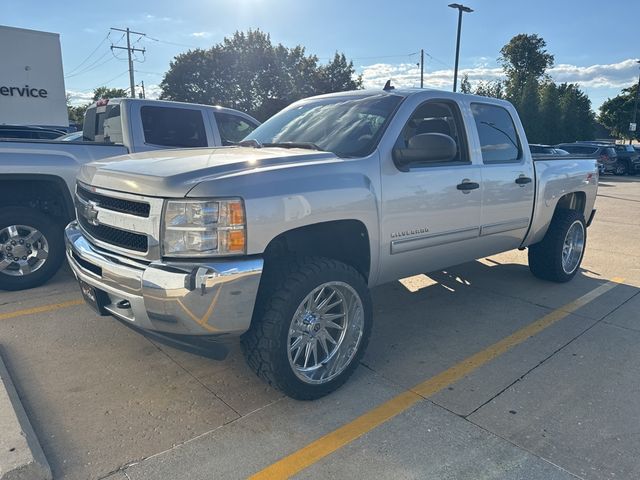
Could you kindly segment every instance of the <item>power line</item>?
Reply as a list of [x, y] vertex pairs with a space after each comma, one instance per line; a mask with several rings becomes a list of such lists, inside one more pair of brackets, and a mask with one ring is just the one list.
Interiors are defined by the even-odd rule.
[[179, 43], [167, 41], [152, 37], [148, 35], [147, 34], [144, 38], [144, 39], [166, 44], [171, 45], [184, 47], [196, 49], [201, 49], [203, 48], [198, 46], [192, 45]]
[[98, 50], [109, 38], [110, 34], [110, 32], [107, 33], [107, 34], [100, 42], [90, 54], [79, 64], [74, 68], [69, 71], [69, 74], [72, 74], [88, 61]]
[[106, 52], [106, 53], [94, 62], [89, 66], [82, 70], [76, 73], [69, 75], [65, 76], [65, 78], [70, 78], [82, 75], [91, 71], [95, 70], [109, 62], [113, 60], [113, 58], [109, 58], [103, 62], [99, 63], [98, 62], [104, 58], [110, 52]]

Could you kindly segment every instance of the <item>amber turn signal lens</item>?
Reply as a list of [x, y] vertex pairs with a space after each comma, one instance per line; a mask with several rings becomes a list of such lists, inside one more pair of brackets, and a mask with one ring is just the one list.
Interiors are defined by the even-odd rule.
[[228, 204], [229, 212], [229, 224], [235, 226], [240, 225], [244, 225], [244, 212], [242, 203], [240, 201], [236, 202], [231, 202]]
[[245, 230], [235, 230], [229, 232], [228, 237], [228, 241], [227, 248], [229, 252], [236, 252], [240, 253], [244, 252], [245, 248]]

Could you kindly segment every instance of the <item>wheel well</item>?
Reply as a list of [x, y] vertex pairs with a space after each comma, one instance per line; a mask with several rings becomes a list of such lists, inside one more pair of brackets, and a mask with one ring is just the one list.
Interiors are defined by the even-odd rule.
[[0, 177], [0, 203], [1, 207], [14, 206], [28, 207], [58, 218], [63, 222], [67, 222], [73, 219], [74, 215], [73, 204], [66, 183], [58, 177], [43, 175], [30, 176], [22, 175]]
[[357, 270], [368, 280], [371, 260], [369, 238], [366, 227], [362, 222], [355, 220], [340, 220], [320, 223], [302, 227], [285, 232], [277, 236], [268, 244], [264, 254], [266, 270], [274, 262], [288, 256], [320, 256], [334, 259], [352, 266]]
[[586, 194], [583, 192], [572, 192], [560, 198], [556, 206], [556, 210], [561, 209], [574, 210], [579, 212], [585, 215], [586, 198]]

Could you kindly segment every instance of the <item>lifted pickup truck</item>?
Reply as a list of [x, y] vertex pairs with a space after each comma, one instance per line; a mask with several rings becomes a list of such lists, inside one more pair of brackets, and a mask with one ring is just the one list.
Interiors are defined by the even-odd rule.
[[298, 101], [260, 126], [236, 147], [208, 150], [153, 152], [84, 165], [77, 180], [77, 220], [66, 228], [67, 256], [87, 301], [101, 314], [111, 315], [148, 336], [213, 355], [225, 353], [227, 337], [240, 336], [248, 363], [259, 376], [295, 399], [315, 399], [342, 385], [358, 364], [369, 339], [373, 317], [369, 287], [408, 276], [431, 271], [511, 249], [528, 247], [531, 272], [542, 279], [568, 282], [578, 270], [585, 249], [587, 220], [592, 220], [598, 180], [597, 159], [577, 156], [532, 158], [517, 112], [509, 102], [482, 97], [428, 90], [349, 91]]
[[200, 147], [229, 145], [240, 140], [260, 124], [249, 115], [225, 108], [175, 102], [133, 99], [113, 99], [96, 102], [86, 111], [82, 142], [56, 141], [30, 141], [19, 139], [0, 139], [0, 289], [17, 290], [34, 287], [43, 283], [53, 275], [64, 260], [63, 229], [74, 216], [73, 197], [76, 176], [81, 165], [99, 159], [130, 153], [180, 147]]

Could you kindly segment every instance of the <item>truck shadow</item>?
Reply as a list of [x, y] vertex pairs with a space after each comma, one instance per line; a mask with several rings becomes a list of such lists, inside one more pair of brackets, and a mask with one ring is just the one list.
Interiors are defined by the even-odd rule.
[[[368, 350], [363, 362], [374, 371], [406, 387], [410, 387], [422, 378], [434, 375], [552, 312], [565, 306], [609, 281], [588, 270], [581, 270], [571, 282], [560, 284], [540, 280], [530, 274], [528, 266], [514, 263], [505, 264], [489, 259], [483, 259], [439, 271], [413, 277], [373, 289], [374, 307], [374, 327]], [[621, 283], [579, 308], [563, 320], [569, 325], [556, 328], [570, 331], [567, 342], [604, 318], [638, 292], [639, 288]], [[560, 335], [547, 346], [552, 349], [562, 347], [564, 341]]]

